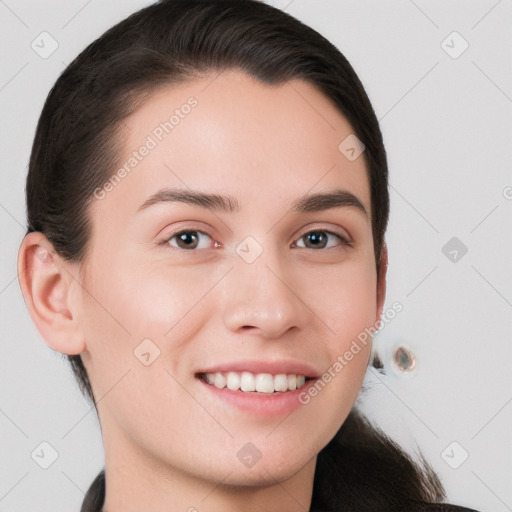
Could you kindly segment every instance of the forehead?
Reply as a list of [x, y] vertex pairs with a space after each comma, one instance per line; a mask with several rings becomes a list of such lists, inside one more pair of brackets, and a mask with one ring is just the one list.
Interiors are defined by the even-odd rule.
[[124, 168], [121, 181], [107, 196], [112, 207], [116, 201], [119, 207], [135, 209], [147, 197], [163, 186], [178, 186], [213, 192], [229, 191], [230, 195], [238, 197], [242, 205], [257, 202], [258, 196], [268, 209], [272, 199], [292, 200], [311, 191], [319, 192], [342, 187], [358, 196], [369, 212], [371, 208], [366, 167], [363, 156], [351, 161], [340, 148], [340, 144], [354, 133], [352, 127], [331, 100], [313, 85], [302, 80], [293, 80], [277, 85], [265, 84], [238, 70], [229, 70], [161, 88], [150, 95], [138, 109], [125, 119], [117, 171]]

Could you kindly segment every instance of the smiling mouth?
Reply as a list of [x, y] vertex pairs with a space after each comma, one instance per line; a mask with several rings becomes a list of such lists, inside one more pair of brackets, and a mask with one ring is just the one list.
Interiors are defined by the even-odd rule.
[[255, 373], [244, 371], [242, 372], [225, 372], [203, 373], [196, 374], [196, 377], [202, 380], [208, 384], [219, 389], [227, 389], [247, 393], [272, 395], [273, 394], [284, 393], [298, 389], [304, 386], [306, 382], [314, 378], [298, 374], [278, 374], [274, 375], [269, 373]]

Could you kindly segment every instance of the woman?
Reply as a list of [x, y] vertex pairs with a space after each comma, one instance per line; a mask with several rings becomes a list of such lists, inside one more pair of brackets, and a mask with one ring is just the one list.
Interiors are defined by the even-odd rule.
[[83, 392], [92, 399], [98, 413], [105, 449], [105, 467], [86, 494], [81, 511], [181, 510], [392, 511], [470, 510], [437, 503], [446, 497], [440, 481], [426, 461], [422, 469], [390, 439], [372, 427], [353, 407], [370, 360], [371, 342], [359, 335], [380, 322], [384, 306], [387, 251], [384, 241], [389, 209], [386, 156], [376, 116], [358, 77], [341, 53], [318, 33], [283, 12], [255, 0], [167, 0], [149, 6], [114, 26], [83, 51], [66, 69], [50, 92], [38, 124], [27, 177], [28, 230], [19, 252], [20, 283], [31, 318], [50, 347], [67, 355]]

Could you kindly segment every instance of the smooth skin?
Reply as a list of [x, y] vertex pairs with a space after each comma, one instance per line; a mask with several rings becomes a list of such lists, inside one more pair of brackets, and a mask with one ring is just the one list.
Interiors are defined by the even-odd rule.
[[[29, 313], [47, 346], [64, 354], [81, 354], [95, 394], [104, 443], [106, 466], [106, 512], [156, 511], [247, 512], [302, 512], [310, 507], [317, 454], [340, 428], [355, 402], [368, 366], [370, 342], [308, 403], [285, 415], [266, 417], [242, 410], [215, 395], [196, 375], [198, 371], [222, 363], [247, 359], [274, 361], [290, 359], [311, 364], [320, 376], [347, 350], [360, 332], [378, 322], [384, 305], [387, 258], [385, 247], [378, 280], [372, 235], [369, 181], [363, 155], [351, 162], [337, 148], [353, 130], [331, 101], [312, 85], [297, 79], [278, 86], [266, 85], [235, 69], [166, 87], [152, 94], [124, 123], [122, 165], [173, 112], [193, 96], [198, 104], [103, 198], [90, 202], [93, 230], [90, 248], [82, 265], [61, 259], [45, 236], [36, 232], [25, 236], [18, 254], [19, 281]], [[239, 204], [239, 212], [222, 211], [181, 202], [161, 202], [137, 211], [152, 194], [165, 187], [228, 195]], [[363, 204], [367, 214], [352, 205], [312, 212], [293, 212], [291, 204], [304, 196], [336, 190], [350, 192]], [[147, 338], [161, 351], [152, 364], [144, 366], [133, 352]], [[248, 235], [263, 249], [259, 257], [249, 264], [235, 249]], [[250, 441], [263, 455], [251, 468], [243, 464], [236, 454]], [[172, 236], [187, 228], [189, 237]]]

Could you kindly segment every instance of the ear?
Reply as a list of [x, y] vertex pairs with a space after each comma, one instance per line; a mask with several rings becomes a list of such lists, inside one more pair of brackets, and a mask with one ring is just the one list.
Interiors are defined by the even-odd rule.
[[377, 282], [377, 314], [376, 321], [380, 320], [383, 310], [386, 294], [386, 279], [388, 263], [388, 252], [387, 245], [384, 243], [382, 247], [380, 260], [379, 265], [379, 274]]
[[80, 294], [78, 293], [80, 284], [72, 274], [73, 265], [63, 259], [57, 254], [49, 240], [40, 232], [31, 232], [25, 236], [19, 248], [17, 262], [19, 283], [28, 312], [37, 329], [49, 347], [64, 354], [73, 355], [79, 354], [85, 350], [85, 341], [77, 320], [77, 316]]

